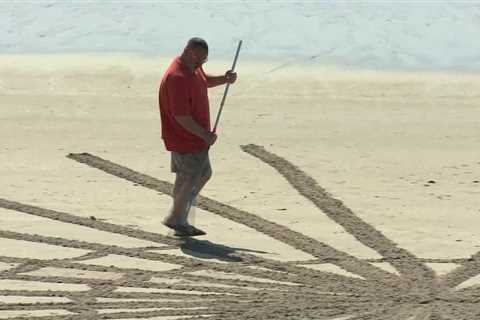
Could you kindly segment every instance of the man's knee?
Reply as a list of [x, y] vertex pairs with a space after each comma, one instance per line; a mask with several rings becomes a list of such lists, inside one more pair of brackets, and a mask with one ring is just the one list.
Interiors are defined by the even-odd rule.
[[194, 177], [190, 175], [177, 173], [176, 178], [176, 185], [180, 188], [182, 188], [188, 186], [194, 185], [195, 181]]
[[195, 188], [197, 191], [198, 193], [198, 190], [203, 188], [204, 185], [208, 182], [212, 175], [212, 173], [211, 169], [209, 169], [202, 172], [202, 173], [197, 179], [195, 183]]

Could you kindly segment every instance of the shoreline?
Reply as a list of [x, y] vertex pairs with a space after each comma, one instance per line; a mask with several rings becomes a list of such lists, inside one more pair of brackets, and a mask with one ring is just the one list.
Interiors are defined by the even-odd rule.
[[[176, 55], [166, 56], [155, 56], [136, 53], [104, 52], [106, 53], [61, 53], [55, 54], [45, 53], [0, 54], [0, 68], [21, 70], [26, 67], [31, 69], [56, 70], [64, 68], [76, 69], [87, 65], [94, 68], [98, 67], [121, 66], [136, 68], [152, 68], [156, 66], [166, 67]], [[317, 72], [326, 72], [338, 75], [345, 75], [358, 74], [362, 76], [403, 76], [407, 78], [412, 77], [463, 77], [480, 78], [480, 70], [470, 70], [449, 68], [445, 69], [416, 68], [406, 69], [368, 68], [356, 66], [350, 66], [335, 64], [327, 64], [308, 62], [309, 58], [288, 59], [246, 58], [240, 54], [237, 71], [242, 73], [242, 67], [251, 72], [261, 67], [267, 73], [281, 72], [286, 71], [301, 72], [307, 74], [313, 74]], [[231, 59], [210, 57], [210, 61], [205, 65], [204, 69], [224, 67], [228, 69], [231, 65]], [[20, 67], [11, 65], [20, 62], [26, 64]]]

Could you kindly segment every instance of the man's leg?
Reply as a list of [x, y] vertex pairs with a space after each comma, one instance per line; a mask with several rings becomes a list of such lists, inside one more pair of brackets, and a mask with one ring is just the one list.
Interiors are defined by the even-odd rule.
[[205, 232], [188, 224], [188, 214], [190, 210], [190, 206], [194, 203], [194, 199], [198, 193], [205, 184], [211, 175], [211, 168], [208, 156], [208, 150], [195, 154], [181, 154], [172, 152], [172, 159], [171, 166], [172, 172], [176, 172], [176, 176], [173, 193], [173, 207], [169, 216], [164, 220], [164, 224], [182, 234], [193, 236], [198, 235], [204, 235]]
[[173, 225], [177, 225], [184, 224], [184, 218], [185, 212], [187, 208], [195, 182], [194, 178], [188, 175], [177, 173], [176, 176], [173, 193], [173, 207], [170, 214], [164, 221], [167, 224]]
[[194, 189], [195, 195], [198, 195], [203, 188], [212, 176], [212, 172], [210, 168], [204, 172], [194, 183]]
[[196, 202], [196, 197], [198, 196], [200, 192], [212, 176], [212, 172], [211, 167], [209, 161], [205, 166], [204, 170], [202, 171], [200, 176], [194, 179], [194, 186], [191, 193], [190, 200], [185, 211], [185, 214], [182, 221], [187, 224], [188, 222], [188, 214], [189, 216], [191, 206], [194, 206]]

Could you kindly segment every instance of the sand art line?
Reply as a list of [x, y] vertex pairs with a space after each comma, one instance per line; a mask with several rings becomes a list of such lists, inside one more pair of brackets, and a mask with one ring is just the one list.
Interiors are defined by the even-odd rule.
[[[24, 303], [1, 305], [0, 310], [37, 310], [57, 309], [66, 310], [74, 314], [63, 315], [16, 317], [14, 319], [112, 319], [183, 315], [190, 319], [198, 319], [201, 315], [214, 319], [331, 319], [341, 316], [348, 316], [352, 319], [473, 319], [479, 315], [477, 308], [479, 288], [473, 287], [455, 291], [449, 284], [476, 275], [476, 256], [461, 261], [462, 267], [444, 277], [436, 277], [425, 264], [429, 259], [418, 259], [406, 250], [397, 248], [393, 242], [354, 215], [342, 202], [333, 198], [312, 179], [287, 161], [257, 146], [249, 145], [242, 149], [276, 169], [297, 191], [364, 244], [378, 251], [384, 258], [375, 260], [391, 262], [398, 269], [400, 276], [383, 271], [363, 260], [342, 252], [307, 236], [249, 213], [204, 197], [199, 198], [200, 207], [223, 217], [248, 226], [273, 238], [315, 256], [311, 263], [330, 262], [364, 278], [360, 279], [302, 267], [302, 262], [279, 262], [199, 240], [191, 239], [185, 242], [153, 233], [88, 219], [65, 213], [0, 199], [0, 207], [86, 227], [159, 243], [174, 248], [185, 247], [191, 250], [203, 250], [222, 258], [225, 263], [207, 261], [149, 251], [156, 247], [130, 248], [0, 230], [0, 238], [13, 239], [86, 250], [87, 254], [67, 259], [35, 259], [8, 257], [0, 257], [0, 262], [17, 263], [16, 267], [0, 272], [0, 280], [79, 285], [86, 285], [88, 289], [80, 292], [65, 290], [0, 290], [1, 296], [68, 297], [71, 303]], [[170, 194], [172, 185], [89, 154], [69, 154], [70, 158], [151, 189]], [[112, 266], [108, 267], [82, 263], [110, 255], [173, 263], [180, 268], [166, 271], [153, 271]], [[79, 278], [75, 276], [36, 275], [31, 273], [49, 267], [102, 272], [115, 272], [122, 276], [117, 279]], [[176, 279], [176, 283], [153, 281], [157, 278]], [[175, 292], [137, 292], [141, 290], [175, 290]], [[121, 292], [121, 288], [135, 288], [136, 292]], [[255, 277], [243, 281], [231, 276]], [[197, 271], [207, 271], [213, 275], [199, 275]], [[167, 297], [176, 301], [158, 301]], [[117, 299], [134, 299], [127, 303]], [[109, 313], [101, 313], [107, 308], [113, 310]], [[230, 275], [225, 278], [217, 272]], [[99, 301], [107, 298], [114, 301]]]
[[[412, 268], [428, 281], [434, 278], [433, 271], [424, 264], [429, 262], [460, 263], [461, 267], [451, 272], [445, 277], [444, 281], [453, 287], [463, 282], [472, 277], [480, 274], [480, 251], [468, 258], [464, 259], [419, 259], [406, 250], [397, 247], [395, 243], [388, 239], [382, 234], [353, 214], [354, 213], [339, 200], [333, 198], [311, 178], [305, 173], [284, 159], [273, 154], [267, 151], [262, 147], [254, 145], [246, 145], [240, 147], [246, 152], [258, 158], [275, 169], [302, 195], [313, 203], [333, 220], [343, 227], [358, 240], [365, 245], [373, 249], [384, 257], [378, 260], [389, 262], [400, 272], [405, 269], [407, 273], [403, 276], [408, 276], [411, 272]], [[417, 280], [415, 277], [411, 280]]]
[[[290, 273], [284, 273], [280, 274], [269, 272], [264, 272], [260, 276], [258, 271], [250, 270], [242, 270], [238, 268], [226, 267], [222, 265], [215, 267], [210, 266], [210, 270], [220, 270], [226, 272], [230, 272], [234, 271], [239, 274], [259, 276], [265, 278], [278, 281], [298, 281], [306, 283], [312, 282], [312, 279], [308, 280], [308, 278], [299, 279], [292, 275], [297, 269], [289, 267]], [[19, 234], [8, 232], [3, 232], [2, 235], [5, 238], [10, 238], [33, 241], [76, 248], [89, 249], [94, 249], [91, 244], [80, 243], [71, 240], [65, 241], [43, 237]], [[331, 286], [327, 285], [323, 285], [323, 290], [333, 290], [338, 292], [344, 287], [343, 291], [353, 290], [353, 282], [362, 283], [356, 279], [348, 280], [349, 283], [342, 285], [342, 281], [345, 277], [335, 275], [326, 273], [323, 277], [318, 276], [318, 280], [327, 283], [336, 285]], [[161, 258], [156, 260], [166, 260], [170, 262], [181, 262], [185, 263], [184, 259], [178, 257], [174, 257], [175, 260], [170, 259], [169, 256], [155, 255], [151, 254], [147, 256], [142, 253], [133, 253], [132, 256], [153, 260], [155, 256]], [[130, 249], [114, 247], [97, 246], [100, 251], [121, 255], [122, 254], [128, 255]], [[24, 277], [10, 277], [11, 279], [34, 280], [47, 280], [57, 282], [62, 279], [51, 277], [37, 278], [22, 276]], [[249, 283], [241, 283], [241, 281], [236, 280], [226, 284], [233, 285], [249, 285]], [[168, 287], [181, 290], [188, 289], [193, 289], [182, 286], [174, 285]], [[136, 287], [145, 287], [138, 283], [139, 277], [137, 273], [131, 276], [136, 279]], [[64, 277], [62, 282], [78, 283]], [[78, 267], [82, 265], [69, 263], [68, 267]], [[55, 265], [60, 266], [67, 267], [66, 262], [62, 265], [57, 262]], [[256, 288], [265, 288], [265, 285], [258, 285], [257, 283]], [[103, 270], [100, 266], [90, 270]], [[308, 273], [311, 274], [312, 270], [303, 270]], [[288, 290], [288, 288], [284, 287], [279, 289]], [[70, 260], [77, 260], [80, 258], [74, 258]], [[126, 272], [125, 270], [117, 269], [120, 271]], [[235, 290], [229, 290], [230, 293]], [[148, 287], [155, 287], [151, 285]], [[268, 287], [272, 287], [270, 284]]]
[[[385, 260], [393, 263], [397, 269], [404, 272], [403, 276], [405, 280], [415, 283], [415, 287], [428, 287], [432, 285], [435, 278], [433, 271], [425, 265], [423, 261], [417, 258], [404, 249], [399, 248], [382, 234], [353, 215], [350, 209], [346, 208], [340, 201], [332, 198], [311, 179], [301, 172], [294, 166], [285, 161], [281, 165], [287, 164], [287, 169], [279, 172], [286, 177], [289, 181], [300, 193], [313, 202], [321, 209], [330, 213], [330, 217], [337, 217], [334, 220], [345, 228], [359, 240], [366, 245], [373, 248], [386, 257]], [[122, 177], [148, 187], [156, 184], [137, 180], [135, 171], [127, 171]], [[249, 152], [260, 158], [261, 152], [263, 148], [251, 145], [243, 147], [244, 151]], [[282, 159], [272, 154], [268, 154], [262, 160], [268, 164], [277, 163]], [[106, 171], [98, 162], [104, 160], [96, 158], [96, 164], [94, 166], [107, 172], [116, 175], [111, 165]], [[362, 233], [366, 230], [356, 230], [355, 227], [359, 223], [362, 225], [360, 229], [366, 229], [367, 233]], [[309, 191], [305, 192], [306, 187], [317, 194], [312, 197]], [[205, 206], [204, 209], [213, 212], [212, 206]], [[343, 215], [340, 217], [334, 215], [340, 210]], [[263, 232], [261, 228], [256, 228], [258, 231]], [[222, 216], [230, 218], [227, 214]], [[282, 167], [275, 167], [277, 170]], [[292, 175], [296, 180], [291, 179]], [[317, 200], [320, 198], [323, 202]], [[156, 188], [155, 190], [163, 191]], [[414, 269], [412, 273], [410, 269]], [[360, 274], [357, 269], [357, 274]]]
[[[87, 255], [70, 259], [73, 260], [86, 259], [90, 257], [100, 257], [110, 254], [114, 254], [146, 259], [168, 262], [196, 268], [207, 267], [211, 270], [226, 271], [231, 270], [231, 266], [226, 267], [224, 264], [220, 264], [213, 262], [205, 262], [190, 258], [178, 256], [148, 252], [141, 250], [104, 245], [82, 241], [61, 239], [36, 235], [31, 235], [6, 231], [0, 231], [0, 236], [11, 239], [24, 240], [68, 247], [93, 251]], [[280, 263], [276, 261], [266, 259], [242, 254], [244, 264], [248, 260], [254, 261], [256, 266], [261, 266], [275, 270], [289, 271], [291, 273], [275, 273], [249, 269], [243, 267], [236, 271], [248, 275], [257, 276], [257, 275], [277, 281], [289, 281], [297, 282], [303, 280], [289, 274], [309, 274], [317, 272], [317, 271]], [[49, 215], [60, 221], [71, 221], [71, 215], [64, 213], [40, 208], [0, 199], [0, 207], [14, 209], [23, 212], [46, 217]], [[201, 241], [189, 238], [185, 244], [185, 248], [197, 249], [203, 245]], [[141, 233], [144, 231], [134, 230], [139, 240], [148, 238]], [[218, 256], [228, 258], [225, 260], [238, 261], [230, 259], [231, 253], [227, 256], [222, 256], [222, 251], [213, 252]], [[131, 233], [125, 231], [126, 227], [119, 226], [120, 234], [126, 233], [131, 235]], [[98, 222], [99, 230], [104, 230], [103, 226], [104, 222]], [[311, 280], [304, 280], [305, 284], [311, 283]], [[94, 228], [95, 224], [89, 223], [89, 227]], [[351, 278], [346, 277], [351, 284]], [[48, 214], [42, 213], [44, 209]], [[341, 281], [340, 276], [336, 281]], [[329, 277], [337, 277], [335, 274]], [[150, 234], [145, 232], [147, 236]]]
[[[395, 282], [397, 280], [391, 274], [368, 263], [360, 260], [350, 255], [298, 232], [293, 231], [286, 227], [267, 220], [250, 213], [202, 196], [197, 197], [197, 207], [216, 214], [230, 220], [247, 226], [295, 248], [310, 254], [314, 257], [328, 259], [334, 264], [348, 271], [359, 275], [365, 278], [378, 279], [386, 282], [391, 281]], [[81, 154], [69, 154], [68, 157], [80, 162], [104, 171], [108, 173], [125, 179], [137, 184], [163, 193], [168, 195], [172, 194], [172, 184], [168, 182], [156, 179], [87, 153]]]
[[[162, 276], [164, 277], [192, 271], [205, 270], [214, 270], [224, 272], [232, 271], [232, 266], [228, 266], [214, 262], [202, 261], [186, 257], [150, 252], [140, 251], [130, 248], [124, 248], [117, 246], [111, 246], [81, 241], [61, 239], [13, 232], [0, 230], [0, 237], [3, 238], [21, 240], [80, 249], [91, 250], [93, 252], [79, 257], [64, 259], [57, 259], [53, 262], [49, 262], [48, 266], [75, 268], [82, 268], [92, 271], [112, 271], [124, 273], [135, 272], [135, 276], [137, 280], [140, 278], [136, 269], [120, 268], [113, 266], [108, 267], [94, 266], [90, 265], [86, 266], [78, 262], [89, 259], [103, 257], [112, 254], [116, 255], [142, 259], [150, 261], [159, 261], [182, 265], [182, 268], [178, 271], [174, 270], [168, 271], [143, 271], [143, 274], [147, 274], [151, 276]], [[297, 279], [287, 274], [269, 273], [248, 269], [242, 266], [243, 271], [237, 271], [251, 276], [260, 274], [276, 281], [292, 281]], [[34, 265], [35, 261], [39, 268], [47, 266], [44, 260], [21, 258], [10, 259], [0, 258], [0, 261], [15, 262], [20, 262], [24, 264], [29, 265], [30, 271], [35, 270]], [[249, 285], [255, 282], [235, 280], [236, 281], [220, 280], [218, 281], [232, 285]], [[256, 284], [257, 287], [272, 288], [287, 288], [283, 285], [261, 284]], [[15, 269], [4, 271], [4, 274], [9, 274], [16, 271]], [[177, 288], [174, 284], [169, 286], [173, 288]], [[194, 276], [187, 276], [188, 279]]]
[[[418, 258], [418, 261], [425, 263], [445, 263], [462, 264], [470, 261], [474, 258]], [[303, 260], [294, 260], [285, 262], [291, 264], [300, 264], [306, 265], [326, 263], [330, 261], [327, 259], [323, 259], [319, 259]], [[376, 263], [389, 263], [394, 260], [400, 258], [362, 258], [361, 260], [371, 263], [375, 264]]]
[[[86, 295], [72, 294], [67, 294], [64, 292], [59, 292], [59, 296], [65, 296], [77, 301], [72, 306], [68, 305], [60, 305], [57, 307], [63, 307], [72, 312], [79, 312], [82, 310], [89, 310], [95, 306], [99, 306], [99, 304], [94, 304], [91, 297], [105, 296], [112, 297], [112, 293], [115, 287], [121, 284], [108, 285], [105, 281], [88, 281], [84, 280], [80, 281], [78, 279], [65, 277], [46, 277], [24, 276], [15, 276], [9, 275], [9, 279], [29, 281], [44, 281], [68, 283], [83, 283], [88, 284], [93, 287]], [[43, 237], [36, 235], [29, 235], [4, 231], [1, 237], [25, 240], [77, 248], [92, 249], [92, 245], [84, 242], [76, 242], [72, 240], [63, 241], [63, 239]], [[145, 287], [164, 288], [161, 286], [143, 285], [139, 281], [139, 275], [133, 275], [132, 277], [136, 281], [130, 281], [130, 285], [140, 288]], [[213, 288], [209, 288], [178, 286], [170, 286], [166, 287], [181, 290], [190, 290], [195, 289], [197, 290], [206, 289], [206, 292], [211, 292]], [[115, 253], [122, 253], [117, 250], [126, 250], [113, 246], [107, 250], [104, 245], [99, 245], [98, 249]], [[129, 316], [165, 315], [164, 310], [160, 313], [128, 313]], [[26, 310], [33, 309], [37, 310], [42, 308], [35, 305], [22, 304], [21, 310]], [[58, 267], [66, 267], [66, 265], [55, 261], [57, 263], [49, 263], [44, 261], [39, 267], [54, 265]], [[167, 294], [161, 294], [162, 298], [184, 298], [187, 296], [179, 294], [175, 295]], [[24, 296], [25, 292], [12, 292], [4, 291], [0, 293], [5, 295], [12, 294], [20, 294]], [[235, 290], [229, 289], [224, 292], [229, 294], [236, 293]], [[239, 286], [239, 281], [235, 280], [229, 284]], [[247, 296], [245, 292], [237, 292], [243, 296]], [[170, 307], [170, 305], [160, 304], [156, 306], [161, 306]], [[170, 312], [171, 315], [178, 315], [178, 312]], [[311, 292], [317, 296], [321, 295], [315, 291]], [[58, 218], [62, 215], [57, 212], [55, 216]], [[30, 263], [33, 264], [38, 260], [32, 259]], [[144, 304], [138, 303], [137, 306], [143, 306]], [[88, 315], [81, 313], [83, 318]], [[303, 293], [309, 293], [304, 288]], [[28, 270], [35, 270], [31, 266]], [[129, 270], [120, 270], [126, 273]], [[220, 291], [216, 287], [214, 291]], [[207, 305], [213, 305], [210, 301]], [[121, 316], [121, 314], [115, 314], [115, 316]], [[233, 312], [230, 307], [229, 313]], [[11, 207], [12, 203], [7, 203]], [[99, 287], [94, 287], [97, 283]], [[254, 287], [259, 287], [257, 283]], [[236, 299], [237, 304], [240, 299]], [[4, 200], [2, 204], [6, 204]], [[266, 274], [271, 278], [270, 274]], [[36, 295], [40, 295], [37, 291]], [[72, 297], [80, 297], [75, 299]], [[89, 299], [84, 298], [89, 296]], [[17, 307], [20, 305], [13, 305]], [[11, 308], [10, 305], [7, 309]]]
[[[267, 154], [261, 152], [263, 148], [251, 145], [243, 147], [244, 151], [248, 152], [260, 158], [263, 154], [263, 161], [269, 164], [280, 164], [280, 166], [274, 166], [300, 193], [313, 202], [321, 209], [353, 235], [364, 244], [374, 249], [384, 256], [386, 256], [385, 260], [391, 262], [400, 272], [404, 271], [403, 276], [414, 283], [418, 287], [424, 286], [428, 287], [434, 284], [431, 281], [436, 280], [433, 271], [425, 265], [424, 261], [417, 258], [404, 249], [399, 248], [382, 234], [353, 215], [350, 209], [346, 208], [340, 201], [332, 198], [309, 177], [292, 165], [285, 161], [281, 163], [282, 159], [272, 154]], [[288, 168], [282, 172], [281, 165], [286, 166]], [[361, 228], [354, 229], [360, 223]], [[317, 194], [312, 195], [312, 191]], [[339, 210], [342, 215], [339, 216]]]
[[242, 150], [256, 157], [272, 167], [276, 170], [303, 196], [309, 200], [331, 219], [343, 227], [349, 233], [355, 237], [358, 241], [374, 250], [391, 262], [391, 263], [404, 277], [409, 278], [413, 281], [429, 281], [433, 280], [435, 276], [433, 271], [416, 257], [408, 251], [398, 247], [394, 242], [387, 238], [379, 231], [359, 218], [347, 207], [339, 200], [334, 198], [318, 185], [316, 181], [298, 168], [284, 159], [273, 154], [267, 151], [262, 147], [254, 145], [244, 145]]

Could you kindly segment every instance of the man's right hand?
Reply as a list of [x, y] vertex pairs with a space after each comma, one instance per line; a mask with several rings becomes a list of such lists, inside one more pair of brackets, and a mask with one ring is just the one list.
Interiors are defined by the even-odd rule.
[[216, 134], [212, 132], [206, 131], [190, 116], [176, 116], [175, 119], [182, 127], [191, 133], [201, 138], [209, 145], [213, 145], [215, 142], [217, 138]]
[[211, 132], [206, 132], [203, 138], [205, 142], [209, 145], [213, 145], [215, 142], [217, 138], [217, 135], [215, 133]]

